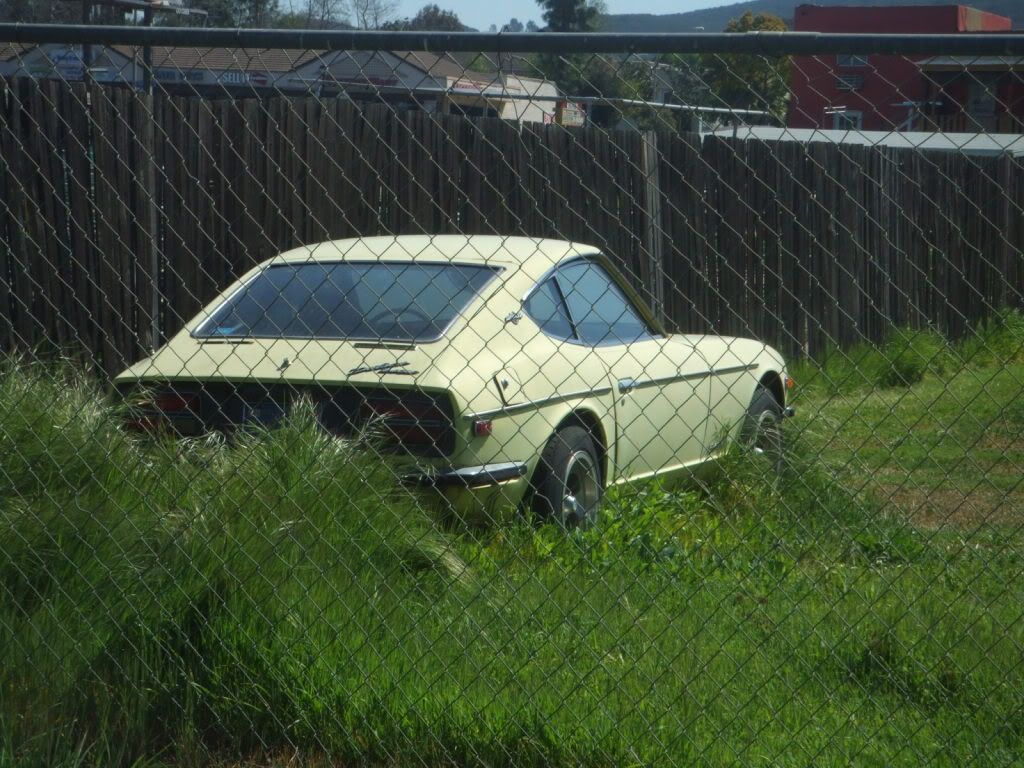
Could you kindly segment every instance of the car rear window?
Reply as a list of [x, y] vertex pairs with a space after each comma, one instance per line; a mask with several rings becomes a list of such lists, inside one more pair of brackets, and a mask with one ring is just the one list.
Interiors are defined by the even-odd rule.
[[438, 339], [498, 270], [487, 266], [434, 263], [382, 262], [336, 262], [273, 265], [259, 274], [212, 312], [192, 335], [203, 338], [255, 337], [260, 338], [340, 338], [424, 341]]

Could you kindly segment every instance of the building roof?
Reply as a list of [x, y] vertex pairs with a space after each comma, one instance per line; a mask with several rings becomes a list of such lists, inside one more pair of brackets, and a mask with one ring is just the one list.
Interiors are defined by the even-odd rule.
[[15, 58], [23, 56], [27, 52], [33, 49], [36, 46], [17, 43], [0, 43], [0, 60], [5, 62]]
[[[172, 47], [156, 46], [152, 48], [153, 66], [173, 68], [183, 70], [190, 69], [274, 72], [287, 72], [327, 53], [322, 50], [218, 48]], [[132, 57], [142, 49], [131, 46], [112, 46], [125, 56]]]
[[974, 155], [997, 155], [1006, 153], [1016, 156], [1024, 155], [1024, 134], [869, 131], [784, 128], [767, 126], [741, 126], [736, 128], [716, 130], [711, 135], [726, 138], [737, 138], [745, 140], [811, 142], [821, 142], [840, 145], [853, 145], [939, 151], [953, 151]]
[[431, 75], [447, 77], [461, 77], [467, 73], [467, 67], [462, 64], [448, 54], [440, 54], [425, 52], [393, 51], [394, 55], [411, 65], [416, 67]]
[[[152, 51], [153, 66], [172, 69], [285, 73], [321, 58], [325, 63], [346, 52], [315, 49], [268, 49], [153, 46]], [[449, 54], [402, 51], [380, 51], [391, 55], [431, 76], [492, 83], [497, 74], [476, 72]], [[0, 43], [0, 61], [7, 61], [24, 54], [40, 46], [12, 43]], [[141, 46], [114, 45], [106, 47], [129, 59], [141, 56]]]
[[436, 77], [445, 77], [457, 80], [470, 81], [487, 84], [495, 82], [498, 78], [497, 72], [481, 72], [470, 69], [467, 65], [447, 53], [439, 54], [424, 52], [412, 52], [394, 51], [393, 54], [405, 62], [422, 70], [425, 74]]

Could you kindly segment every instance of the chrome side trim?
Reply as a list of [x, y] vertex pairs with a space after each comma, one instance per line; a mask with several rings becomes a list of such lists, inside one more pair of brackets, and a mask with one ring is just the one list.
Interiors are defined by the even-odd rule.
[[[513, 414], [582, 397], [598, 396], [610, 393], [613, 388], [609, 386], [591, 390], [577, 391], [536, 400], [527, 401], [485, 411], [464, 414], [463, 419], [470, 420], [485, 419]], [[630, 381], [625, 391], [632, 391], [643, 387], [666, 384], [679, 381], [696, 380], [717, 376], [756, 370], [760, 364], [754, 363], [742, 365], [640, 381]], [[628, 381], [624, 379], [620, 384], [620, 391], [622, 383]]]
[[711, 375], [716, 376], [755, 370], [760, 367], [758, 363], [750, 363], [752, 364], [734, 366], [726, 368], [714, 369], [711, 373]]
[[713, 371], [709, 370], [695, 373], [690, 373], [636, 381], [633, 388], [636, 389], [659, 385], [664, 385], [677, 382], [692, 380], [700, 380], [714, 375]]
[[755, 363], [746, 365], [735, 366], [698, 372], [637, 381], [633, 383], [632, 389], [636, 389], [650, 386], [667, 384], [684, 381], [696, 380], [735, 373], [739, 373], [757, 369], [760, 365]]
[[546, 398], [528, 401], [485, 411], [464, 414], [463, 418], [467, 420], [487, 419], [492, 417], [509, 415], [578, 398], [604, 395], [612, 392], [612, 387], [608, 386], [590, 390], [586, 390], [556, 395]]

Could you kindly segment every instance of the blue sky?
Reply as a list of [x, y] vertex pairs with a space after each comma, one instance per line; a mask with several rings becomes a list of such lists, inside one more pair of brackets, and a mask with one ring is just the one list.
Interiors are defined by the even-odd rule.
[[[532, 19], [540, 23], [540, 8], [534, 0], [507, 0], [503, 2], [482, 2], [478, 0], [400, 0], [399, 16], [413, 16], [423, 5], [433, 1], [443, 8], [455, 11], [464, 24], [485, 31], [492, 23], [500, 26], [514, 16], [523, 22]], [[641, 0], [607, 0], [606, 4], [610, 13], [678, 13], [703, 8], [730, 4], [739, 0]]]

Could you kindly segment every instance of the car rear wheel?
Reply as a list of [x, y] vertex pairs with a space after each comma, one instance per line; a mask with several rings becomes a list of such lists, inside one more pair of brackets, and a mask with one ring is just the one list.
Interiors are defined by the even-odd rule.
[[782, 424], [783, 420], [783, 407], [769, 390], [760, 384], [755, 392], [748, 410], [742, 434], [743, 445], [775, 473], [782, 473], [785, 456]]
[[534, 509], [543, 519], [555, 521], [567, 528], [587, 527], [596, 520], [603, 491], [603, 485], [597, 450], [591, 437], [585, 429], [575, 426], [559, 429], [544, 449], [533, 481]]

